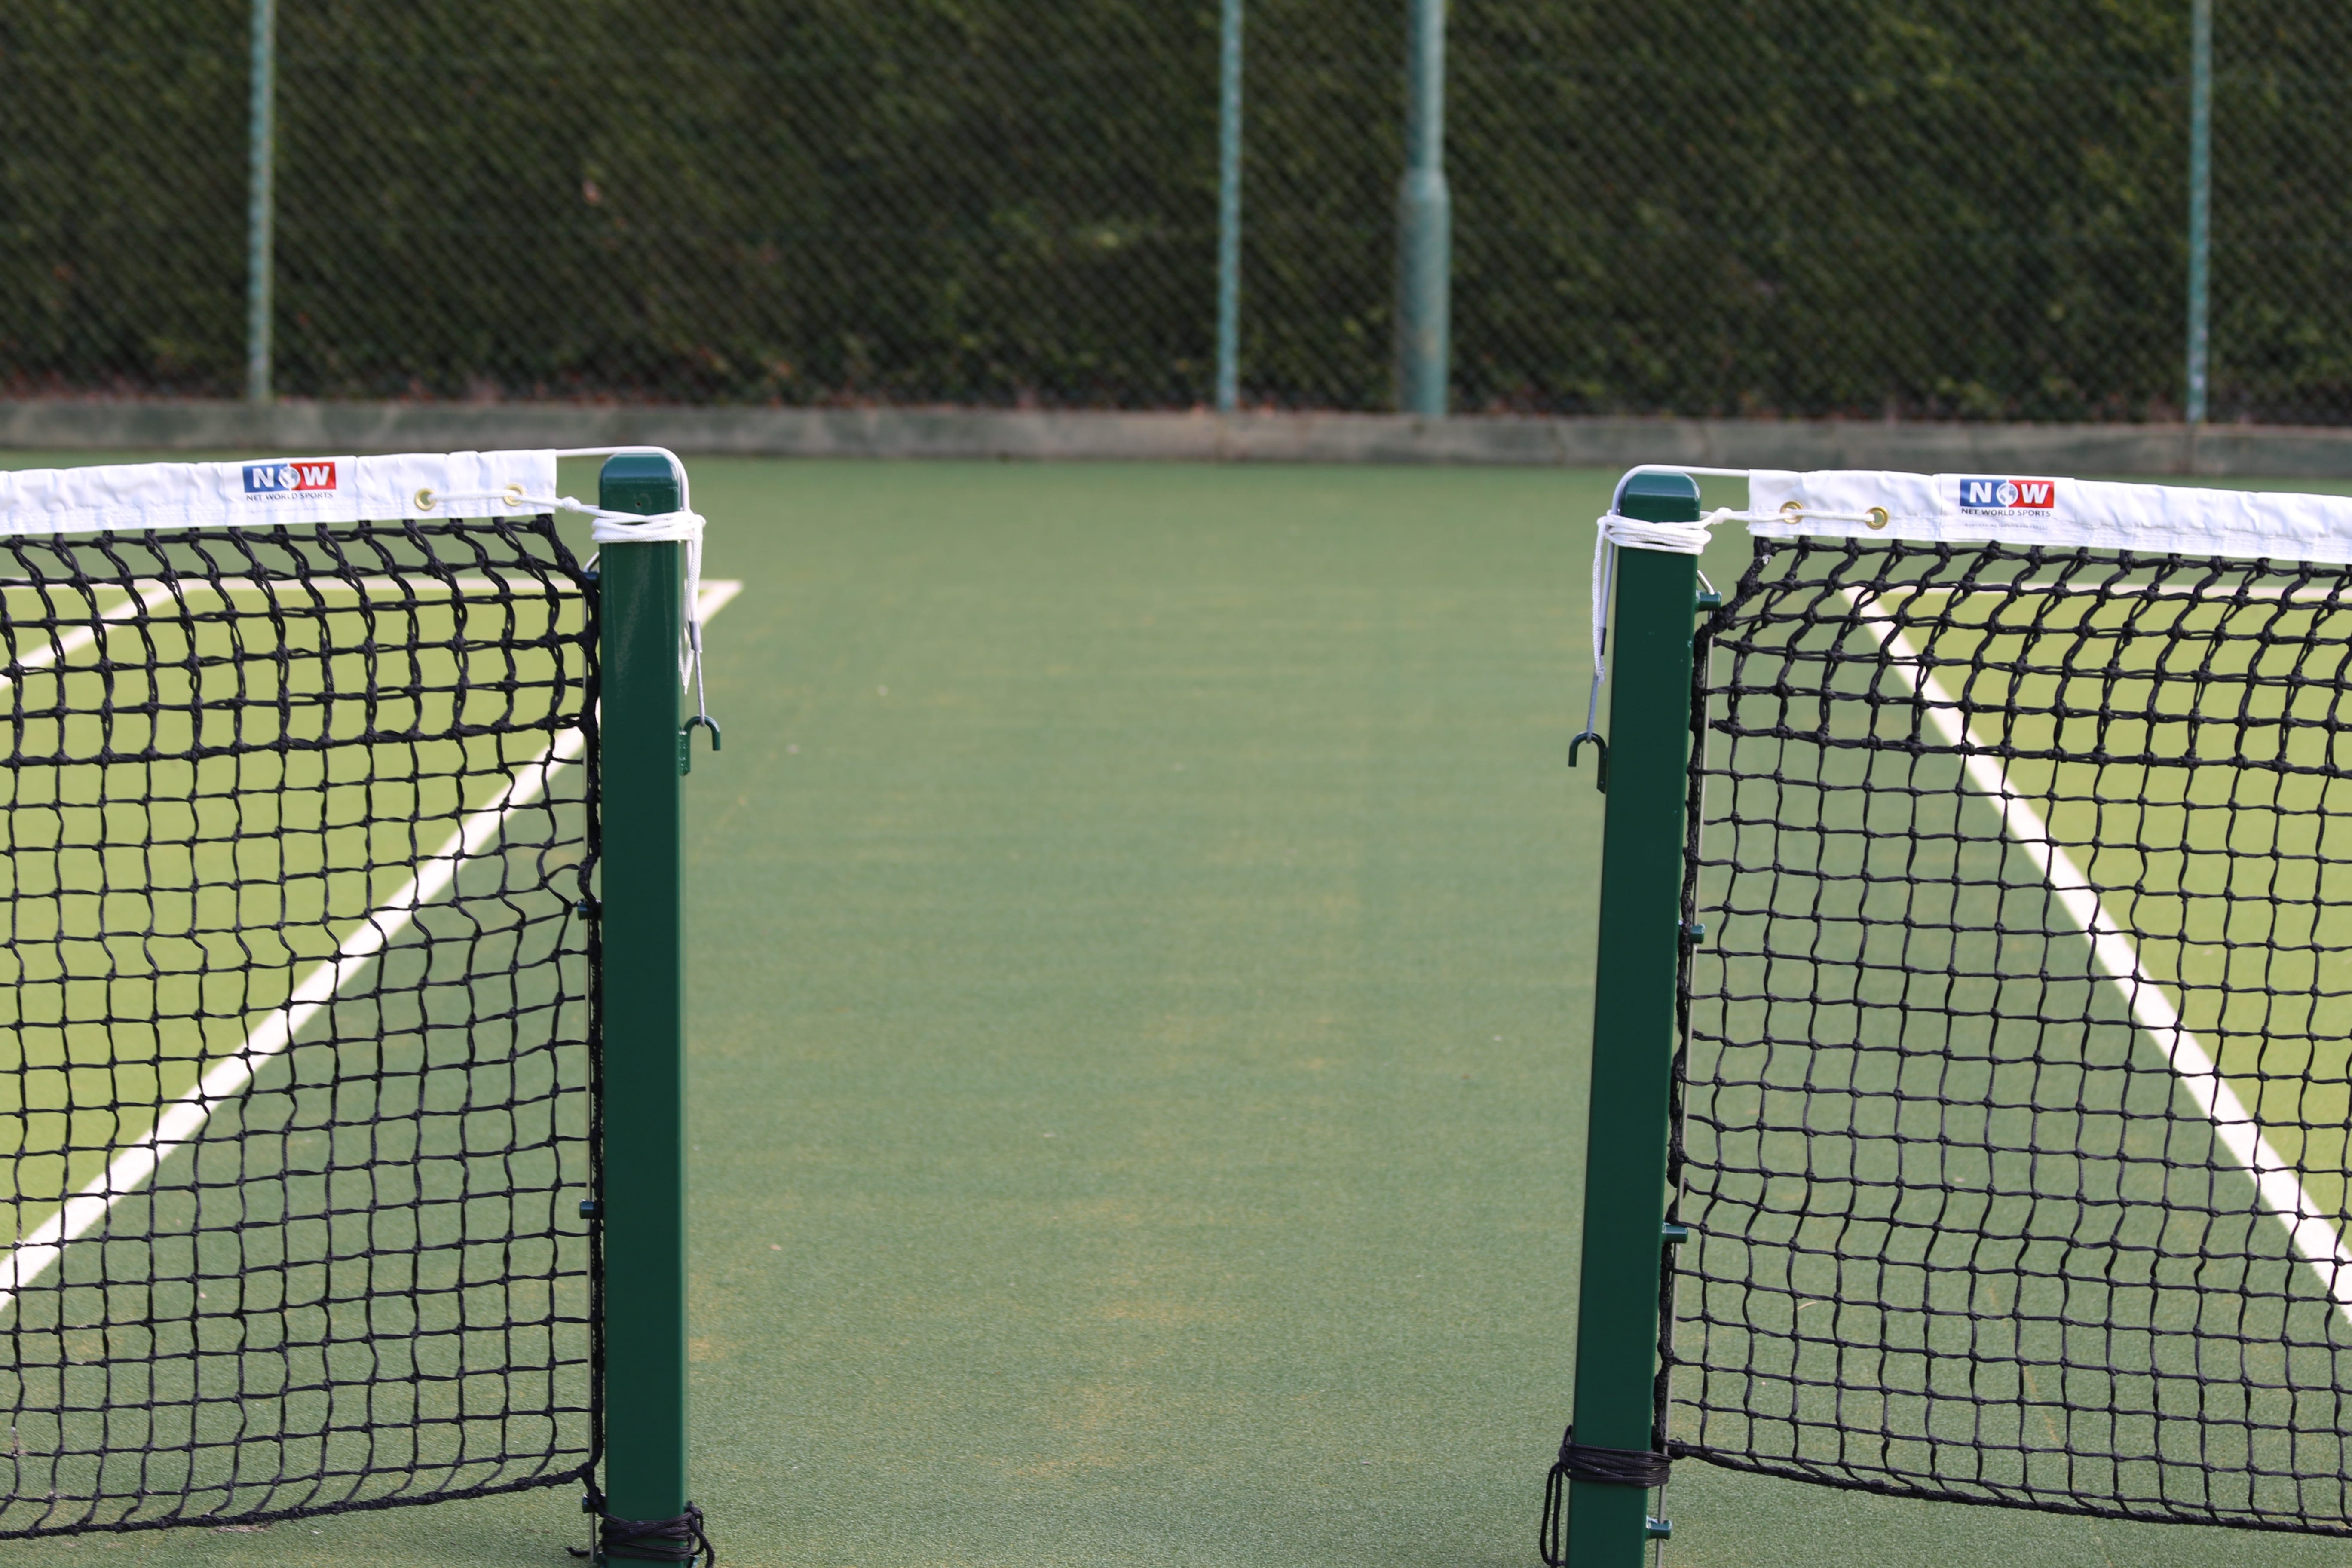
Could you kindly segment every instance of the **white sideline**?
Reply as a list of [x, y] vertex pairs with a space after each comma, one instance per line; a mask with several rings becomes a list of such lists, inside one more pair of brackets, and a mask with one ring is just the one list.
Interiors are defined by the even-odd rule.
[[[342, 941], [336, 955], [305, 974], [287, 999], [253, 1028], [238, 1049], [220, 1059], [195, 1085], [167, 1108], [146, 1134], [116, 1152], [104, 1172], [70, 1198], [49, 1219], [11, 1246], [0, 1262], [0, 1311], [60, 1258], [65, 1247], [103, 1222], [116, 1205], [140, 1188], [168, 1156], [200, 1133], [215, 1106], [244, 1092], [263, 1063], [287, 1050], [300, 1031], [346, 984], [411, 924], [420, 908], [440, 896], [453, 883], [461, 864], [494, 840], [511, 814], [540, 797], [555, 770], [579, 758], [585, 744], [583, 730], [567, 731], [517, 769], [492, 802], [465, 818], [457, 833], [422, 863], [422, 868]], [[705, 582], [697, 605], [706, 624], [742, 590], [740, 580]], [[95, 626], [74, 649], [96, 639]], [[129, 603], [109, 618], [131, 613]]]
[[2060, 902], [2090, 940], [2095, 963], [2121, 991], [2138, 1026], [2158, 1043], [2179, 1081], [2213, 1127], [2218, 1140], [2253, 1179], [2262, 1204], [2273, 1212], [2339, 1310], [2352, 1320], [2352, 1258], [2336, 1225], [2306, 1192], [2292, 1164], [2273, 1146], [2200, 1038], [2187, 1029], [2161, 984], [2142, 967], [2129, 937], [2106, 914], [2097, 892], [2031, 803], [2012, 790], [2000, 763], [1970, 731], [1955, 699], [1936, 675], [1921, 669], [1919, 651], [1903, 629], [1857, 589], [1843, 590], [1906, 682], [1923, 699], [1926, 711], [1948, 744], [1960, 752], [1969, 782], [1998, 807], [2006, 835], [2028, 854]]

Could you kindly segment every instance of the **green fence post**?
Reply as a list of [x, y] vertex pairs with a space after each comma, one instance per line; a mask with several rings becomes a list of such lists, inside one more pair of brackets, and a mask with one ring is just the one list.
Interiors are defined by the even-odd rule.
[[247, 395], [251, 403], [265, 404], [272, 400], [274, 295], [275, 132], [277, 64], [276, 0], [253, 0], [251, 14], [248, 152]]
[[2192, 441], [2190, 472], [2195, 472], [2193, 438], [2208, 416], [2209, 373], [2209, 302], [2211, 92], [2212, 89], [2211, 0], [2192, 0], [2189, 144], [2189, 153], [2188, 312], [2185, 418]]
[[[1625, 547], [1619, 552], [1610, 664], [1612, 684], [1580, 1295], [1573, 1405], [1574, 1439], [1582, 1446], [1651, 1449], [1678, 965], [1696, 564], [1693, 556]], [[1645, 1489], [1573, 1477], [1569, 1496], [1567, 1558], [1572, 1568], [1639, 1568], [1648, 1531]], [[1683, 474], [1638, 474], [1627, 481], [1617, 506], [1623, 516], [1651, 521], [1696, 521], [1700, 515], [1697, 484]]]
[[1399, 186], [1396, 291], [1395, 371], [1397, 407], [1402, 413], [1436, 417], [1446, 414], [1450, 372], [1450, 196], [1444, 163], [1445, 0], [1410, 0], [1406, 121], [1406, 166]]
[[[687, 1511], [686, 1165], [679, 650], [682, 635], [685, 543], [608, 543], [600, 558], [603, 1020], [603, 1225], [606, 1512], [625, 1521], [672, 1520]], [[681, 483], [664, 456], [630, 453], [609, 458], [600, 476], [601, 507], [648, 516], [680, 510]]]
[[1220, 413], [1232, 413], [1237, 408], [1242, 223], [1244, 0], [1223, 0], [1221, 6], [1218, 224], [1214, 405]]

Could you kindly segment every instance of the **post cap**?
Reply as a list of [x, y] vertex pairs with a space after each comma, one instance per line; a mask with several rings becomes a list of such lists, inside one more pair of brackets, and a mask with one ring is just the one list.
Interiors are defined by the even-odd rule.
[[1615, 501], [1617, 514], [1637, 521], [1654, 522], [1695, 522], [1702, 516], [1698, 483], [1688, 475], [1670, 472], [1642, 472], [1628, 476], [1620, 486]]
[[599, 505], [607, 510], [649, 516], [676, 511], [684, 504], [679, 481], [672, 463], [664, 454], [654, 452], [623, 452], [607, 458], [599, 473]]

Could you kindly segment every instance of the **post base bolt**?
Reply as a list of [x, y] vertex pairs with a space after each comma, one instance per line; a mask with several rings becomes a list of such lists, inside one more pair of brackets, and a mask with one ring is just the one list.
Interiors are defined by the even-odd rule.
[[1645, 1518], [1644, 1530], [1645, 1538], [1663, 1541], [1671, 1539], [1672, 1533], [1671, 1521], [1654, 1517]]

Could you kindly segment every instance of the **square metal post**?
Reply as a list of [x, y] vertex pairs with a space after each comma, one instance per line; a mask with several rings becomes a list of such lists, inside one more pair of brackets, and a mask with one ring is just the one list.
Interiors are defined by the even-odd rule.
[[[1687, 555], [1624, 547], [1618, 558], [1611, 658], [1610, 727], [1575, 1374], [1573, 1432], [1579, 1445], [1632, 1450], [1652, 1448], [1678, 971], [1697, 561]], [[1567, 1560], [1572, 1568], [1639, 1568], [1649, 1530], [1646, 1490], [1579, 1477], [1570, 1480]], [[1652, 521], [1696, 521], [1700, 515], [1697, 484], [1683, 474], [1638, 474], [1627, 481], [1617, 505], [1623, 516]]]
[[[598, 730], [602, 797], [603, 1126], [604, 1373], [606, 1510], [619, 1520], [668, 1520], [685, 1513], [688, 1502], [686, 1265], [687, 1202], [679, 658], [687, 546], [679, 542], [605, 544], [599, 559], [602, 699]], [[600, 479], [600, 506], [643, 516], [677, 511], [682, 486], [666, 457], [631, 452], [607, 459]]]

